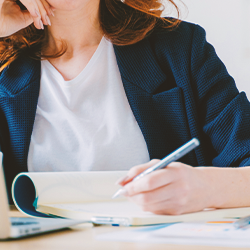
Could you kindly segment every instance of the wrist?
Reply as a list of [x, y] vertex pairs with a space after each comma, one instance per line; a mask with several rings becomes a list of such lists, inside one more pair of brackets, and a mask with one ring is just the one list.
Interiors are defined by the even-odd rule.
[[206, 208], [220, 208], [225, 207], [228, 202], [228, 198], [229, 199], [227, 190], [224, 185], [225, 185], [225, 177], [223, 172], [222, 171], [226, 169], [220, 169], [222, 168], [212, 167], [197, 167], [197, 169], [200, 173], [204, 186], [204, 196]]
[[250, 206], [250, 188], [249, 181], [250, 171], [250, 167], [246, 167], [242, 168], [234, 167], [223, 168], [215, 167], [198, 167], [197, 170], [200, 171], [203, 177], [206, 189], [204, 195], [207, 199], [207, 203], [208, 207], [215, 208], [224, 208], [241, 207], [245, 207]]

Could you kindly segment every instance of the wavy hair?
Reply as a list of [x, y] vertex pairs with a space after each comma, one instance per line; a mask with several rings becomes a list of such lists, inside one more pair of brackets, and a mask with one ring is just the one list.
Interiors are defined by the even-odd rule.
[[[164, 6], [161, 0], [100, 0], [99, 17], [101, 27], [105, 37], [114, 44], [120, 46], [130, 45], [139, 42], [151, 33], [155, 27], [161, 27], [170, 30], [175, 29], [181, 21], [178, 19], [161, 17], [164, 10]], [[25, 55], [37, 60], [41, 60], [41, 54], [44, 59], [57, 58], [64, 54], [67, 49], [67, 45], [62, 42], [62, 48], [58, 51], [48, 54], [44, 54], [45, 47], [48, 42], [48, 35], [46, 25], [44, 30], [37, 30], [33, 24], [23, 29], [8, 37], [0, 38], [0, 73], [15, 60], [17, 59], [20, 54], [25, 53]], [[177, 11], [179, 17], [179, 10], [174, 0], [166, 0], [177, 10]], [[11, 0], [16, 2], [22, 10], [26, 8], [17, 0]]]

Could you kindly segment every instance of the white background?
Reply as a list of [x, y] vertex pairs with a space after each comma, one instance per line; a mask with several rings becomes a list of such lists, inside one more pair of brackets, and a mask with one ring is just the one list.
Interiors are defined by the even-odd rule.
[[[245, 91], [250, 100], [250, 0], [183, 0], [186, 6], [186, 8], [178, 2], [176, 2], [181, 9], [181, 19], [195, 23], [196, 23], [205, 28], [207, 35], [207, 39], [215, 48], [218, 55], [226, 66], [230, 74], [234, 77], [237, 86], [240, 91]], [[167, 3], [164, 15], [176, 16]]]

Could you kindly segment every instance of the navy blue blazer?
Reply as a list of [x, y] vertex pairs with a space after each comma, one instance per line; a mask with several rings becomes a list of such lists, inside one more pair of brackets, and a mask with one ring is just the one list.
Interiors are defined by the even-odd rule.
[[[124, 87], [129, 103], [147, 144], [150, 158], [162, 158], [195, 136], [202, 143], [197, 149], [181, 159], [184, 163], [194, 166], [243, 166], [250, 165], [250, 105], [245, 93], [239, 93], [232, 78], [228, 73], [224, 65], [217, 56], [213, 47], [206, 41], [205, 32], [200, 26], [183, 22], [176, 30], [170, 32], [162, 29], [156, 28], [150, 36], [134, 45], [124, 46], [114, 46], [116, 56]], [[4, 154], [4, 165], [8, 189], [15, 175], [22, 171], [27, 171], [27, 158], [32, 130], [35, 117], [40, 85], [40, 62], [30, 59], [26, 55], [22, 55], [0, 74], [0, 125], [2, 150]]]

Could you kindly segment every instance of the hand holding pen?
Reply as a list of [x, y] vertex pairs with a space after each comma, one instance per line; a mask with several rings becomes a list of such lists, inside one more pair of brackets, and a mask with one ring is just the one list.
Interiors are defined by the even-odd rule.
[[[167, 165], [179, 159], [191, 151], [198, 146], [199, 146], [199, 141], [195, 138], [185, 144], [181, 147], [176, 150], [172, 153], [164, 158], [160, 161], [156, 163], [152, 166], [148, 168], [134, 177], [131, 181], [135, 181], [157, 170], [165, 168]], [[120, 189], [113, 195], [113, 199], [121, 195], [123, 195], [127, 192], [126, 191], [125, 189]], [[126, 181], [126, 178], [125, 180], [122, 181]]]
[[[127, 198], [141, 207], [145, 211], [149, 211], [158, 214], [167, 214], [172, 215], [193, 212], [202, 210], [205, 208], [210, 207], [209, 203], [211, 195], [211, 187], [203, 167], [197, 167], [195, 168], [185, 164], [175, 161], [167, 164], [167, 167], [153, 171], [149, 174], [144, 173], [142, 178], [132, 181], [139, 174], [151, 167], [155, 168], [156, 164], [160, 165], [164, 159], [172, 155], [172, 153], [161, 161], [159, 160], [153, 160], [145, 164], [134, 167], [128, 173], [127, 178], [120, 180], [119, 184], [124, 187], [122, 192]], [[174, 155], [177, 156], [179, 152], [173, 151]], [[175, 159], [170, 157], [171, 160]], [[183, 156], [179, 155], [179, 158]]]

